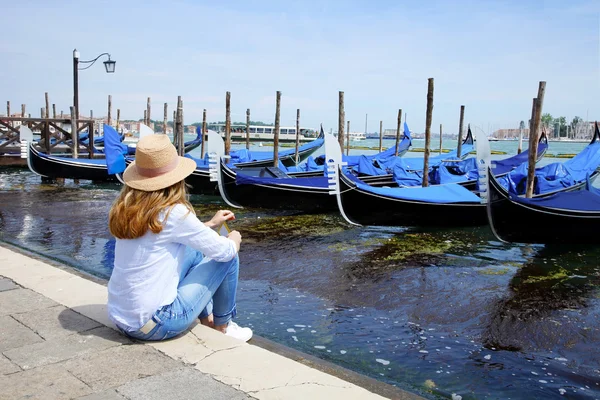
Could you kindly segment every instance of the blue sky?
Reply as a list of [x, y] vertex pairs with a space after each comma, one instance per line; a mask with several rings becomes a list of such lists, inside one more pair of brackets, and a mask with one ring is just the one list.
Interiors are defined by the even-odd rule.
[[381, 119], [385, 128], [395, 128], [399, 107], [406, 113], [412, 131], [424, 131], [427, 78], [435, 78], [433, 132], [437, 132], [441, 122], [447, 132], [457, 132], [460, 104], [466, 105], [465, 121], [488, 131], [502, 127], [518, 127], [519, 120], [528, 120], [539, 80], [548, 81], [543, 111], [556, 115], [600, 119], [600, 1], [564, 1], [341, 1], [146, 1], [0, 1], [3, 18], [3, 39], [0, 43], [0, 101], [11, 100], [12, 111], [24, 103], [35, 117], [44, 105], [44, 92], [48, 92], [57, 109], [67, 111], [72, 102], [72, 50], [77, 47], [83, 61], [108, 51], [117, 62], [115, 74], [106, 74], [101, 62], [80, 73], [80, 102], [82, 114], [106, 115], [108, 94], [113, 97], [113, 116], [120, 107], [122, 119], [142, 118], [148, 95], [152, 98], [152, 118], [162, 120], [164, 102], [168, 102], [170, 119], [179, 94], [183, 97], [186, 123], [200, 121], [205, 107], [210, 121], [225, 119], [225, 91], [231, 91], [232, 120], [245, 120], [245, 110], [250, 107], [253, 120], [274, 121], [276, 90], [282, 91], [282, 125], [295, 125], [296, 108], [301, 108], [301, 125], [337, 129], [338, 90], [345, 91], [346, 118], [351, 121], [353, 131], [363, 131], [367, 113], [370, 131], [377, 131]]

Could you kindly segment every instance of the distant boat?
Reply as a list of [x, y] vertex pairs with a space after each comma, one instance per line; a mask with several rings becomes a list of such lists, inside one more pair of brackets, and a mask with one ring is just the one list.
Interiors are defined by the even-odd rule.
[[[274, 141], [274, 126], [253, 125], [249, 125], [249, 139], [251, 142]], [[279, 142], [296, 142], [296, 127], [282, 126], [279, 130]], [[231, 141], [246, 141], [246, 125], [241, 125], [231, 125]], [[309, 142], [314, 140], [317, 135], [311, 135], [311, 131], [306, 128], [300, 128], [299, 142]], [[225, 124], [207, 124], [208, 129], [212, 130], [218, 133], [224, 138], [225, 136]]]
[[350, 141], [359, 141], [366, 140], [367, 138], [365, 133], [361, 132], [350, 132], [346, 134], [346, 137], [350, 139]]

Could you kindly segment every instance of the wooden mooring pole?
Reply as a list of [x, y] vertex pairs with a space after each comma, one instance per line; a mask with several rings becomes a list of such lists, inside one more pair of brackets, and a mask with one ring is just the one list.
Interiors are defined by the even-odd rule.
[[[163, 126], [163, 133], [166, 134], [167, 134], [168, 121], [168, 107], [167, 103], [164, 103], [164, 107]], [[204, 142], [204, 139], [203, 140]]]
[[431, 131], [432, 117], [433, 106], [434, 86], [434, 78], [428, 78], [428, 84], [427, 99], [425, 137], [424, 161], [423, 166], [423, 179], [422, 186], [427, 188], [428, 184], [428, 176], [430, 148]]
[[541, 80], [539, 83], [537, 98], [534, 99], [534, 105], [532, 119], [532, 130], [530, 131], [529, 140], [528, 167], [526, 194], [527, 199], [533, 197], [535, 171], [537, 156], [538, 144], [542, 113], [546, 82]]
[[49, 97], [48, 92], [45, 92], [45, 112], [46, 110], [45, 117], [47, 119], [49, 119], [50, 111]]
[[395, 152], [395, 156], [398, 156], [399, 152], [400, 135], [401, 127], [402, 113], [402, 109], [399, 109], [398, 113], [397, 128], [396, 137]]
[[147, 99], [147, 125], [150, 126], [151, 120], [151, 99], [149, 96]]
[[[77, 159], [78, 157], [79, 144], [78, 127], [77, 114], [74, 106], [70, 106], [71, 118], [71, 128], [72, 150], [72, 158]], [[49, 140], [48, 136], [45, 140]]]
[[281, 91], [276, 91], [276, 110], [275, 117], [274, 136], [274, 140], [273, 144], [274, 146], [274, 150], [273, 163], [274, 167], [278, 167], [279, 160], [278, 155], [279, 136], [280, 122], [280, 113], [281, 95]]
[[116, 127], [116, 131], [119, 132], [120, 126], [120, 109], [117, 109], [117, 116]]
[[245, 129], [246, 137], [246, 149], [249, 150], [250, 146], [250, 109], [247, 109], [246, 112], [246, 125]]
[[57, 116], [56, 111], [56, 105], [54, 104], [52, 104], [53, 113], [53, 117], [55, 120]]
[[346, 155], [349, 155], [350, 145], [350, 122], [348, 119], [347, 123], [346, 140]]
[[462, 146], [463, 136], [464, 116], [465, 106], [461, 104], [460, 110], [459, 131], [457, 149], [457, 157], [460, 158], [461, 156]]
[[299, 163], [299, 145], [300, 139], [299, 141], [300, 135], [300, 109], [297, 109], [296, 127], [296, 131], [295, 152], [295, 164], [298, 165]]
[[442, 124], [440, 124], [439, 149], [439, 154], [441, 155], [443, 152], [443, 129]]
[[143, 112], [144, 117], [143, 118], [143, 123], [147, 126], [149, 126], [148, 121], [147, 114], [147, 110], [146, 108]]
[[521, 121], [519, 127], [519, 137], [518, 148], [517, 152], [519, 155], [522, 151], [522, 141], [523, 137], [524, 121]]
[[183, 102], [181, 96], [178, 96], [177, 105], [176, 121], [175, 128], [176, 126], [177, 146], [178, 154], [182, 157], [184, 154], [184, 145], [183, 132], [184, 128], [183, 123], [184, 122], [183, 115]]
[[338, 141], [340, 148], [343, 154], [344, 146], [344, 126], [345, 120], [344, 97], [344, 91], [339, 91], [339, 100], [338, 131]]
[[383, 148], [383, 141], [382, 143], [383, 137], [383, 127], [382, 129], [383, 124], [381, 120], [380, 121], [379, 141], [379, 152], [382, 152]]
[[201, 131], [202, 136], [201, 147], [201, 158], [203, 159], [204, 157], [207, 128], [207, 110], [203, 108], [203, 119]]
[[26, 106], [27, 105], [23, 104], [21, 106], [21, 117], [24, 118], [25, 118], [26, 112]]
[[112, 96], [110, 95], [108, 95], [108, 114], [107, 118], [108, 120], [107, 124], [110, 126], [112, 126]]
[[[11, 117], [11, 112], [10, 101], [7, 101], [7, 117]], [[12, 128], [12, 122], [11, 122], [9, 124]]]
[[225, 152], [224, 150], [225, 155], [229, 155], [230, 154], [231, 144], [231, 126], [230, 103], [230, 93], [228, 90], [226, 93], [226, 110], [225, 133]]

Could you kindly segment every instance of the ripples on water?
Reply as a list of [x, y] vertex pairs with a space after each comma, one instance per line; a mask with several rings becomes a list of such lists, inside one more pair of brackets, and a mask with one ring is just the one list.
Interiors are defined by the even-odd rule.
[[[238, 210], [232, 228], [242, 231], [243, 239], [238, 318], [253, 328], [257, 334], [389, 383], [432, 397], [449, 397], [454, 392], [466, 398], [600, 398], [600, 284], [599, 249], [571, 248], [500, 244], [486, 228], [439, 230], [350, 227], [338, 215], [305, 216], [256, 210]], [[0, 239], [44, 254], [103, 278], [110, 277], [115, 243], [107, 229], [107, 213], [119, 189], [118, 185], [66, 181], [64, 185], [40, 183], [40, 178], [23, 169], [0, 169]], [[224, 205], [215, 197], [193, 196], [200, 219], [207, 218]]]

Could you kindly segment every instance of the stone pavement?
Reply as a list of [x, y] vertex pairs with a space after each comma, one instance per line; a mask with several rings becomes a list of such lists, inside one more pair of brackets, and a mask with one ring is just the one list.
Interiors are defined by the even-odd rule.
[[[238, 341], [199, 324], [183, 336], [164, 342], [143, 342], [131, 340], [117, 331], [106, 315], [107, 290], [101, 282], [79, 276], [71, 270], [59, 268], [0, 245], [0, 399], [84, 399], [88, 400], [147, 399], [344, 399], [384, 399], [380, 395], [317, 369], [254, 345]], [[384, 384], [378, 391], [392, 398], [415, 399], [419, 397]]]

